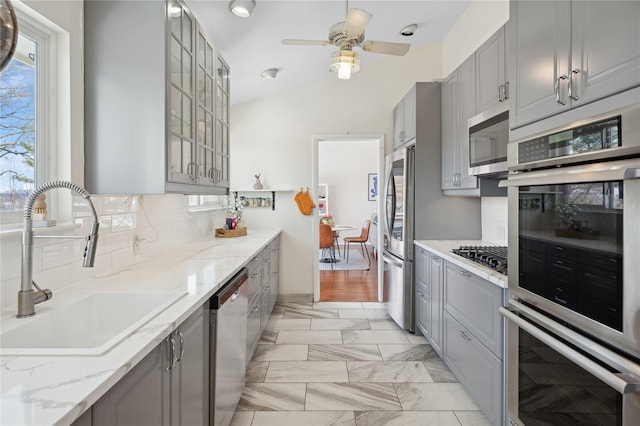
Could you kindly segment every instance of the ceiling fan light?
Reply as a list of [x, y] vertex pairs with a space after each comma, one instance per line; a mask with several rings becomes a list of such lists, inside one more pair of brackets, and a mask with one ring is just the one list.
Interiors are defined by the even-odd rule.
[[232, 13], [237, 16], [242, 17], [249, 17], [251, 14], [255, 6], [255, 0], [232, 0], [229, 4], [229, 8]]
[[349, 50], [340, 50], [332, 53], [332, 61], [330, 69], [334, 72], [338, 72], [338, 79], [350, 79], [351, 74], [360, 71], [359, 60], [359, 55]]

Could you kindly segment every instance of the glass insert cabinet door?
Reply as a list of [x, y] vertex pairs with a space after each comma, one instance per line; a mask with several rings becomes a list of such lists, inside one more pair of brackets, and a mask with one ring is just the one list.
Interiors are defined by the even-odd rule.
[[178, 2], [172, 2], [170, 9], [170, 25], [171, 29], [170, 42], [170, 113], [170, 139], [168, 181], [182, 183], [191, 183], [196, 180], [197, 168], [194, 162], [195, 154], [195, 143], [192, 117], [193, 113], [194, 86], [193, 82], [194, 44], [194, 20], [187, 10]]

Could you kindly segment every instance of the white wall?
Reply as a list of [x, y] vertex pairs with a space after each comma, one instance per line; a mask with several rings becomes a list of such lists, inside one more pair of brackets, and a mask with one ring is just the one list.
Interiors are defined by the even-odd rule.
[[319, 141], [318, 155], [319, 161], [319, 182], [328, 184], [329, 190], [329, 213], [333, 216], [335, 223], [358, 226], [357, 230], [340, 232], [340, 238], [360, 235], [360, 228], [365, 219], [371, 219], [371, 214], [377, 211], [377, 202], [368, 200], [368, 173], [377, 173], [378, 161], [378, 141]]
[[443, 77], [447, 76], [463, 62], [486, 40], [509, 20], [509, 0], [476, 0], [471, 2], [465, 11], [443, 40], [442, 57]]

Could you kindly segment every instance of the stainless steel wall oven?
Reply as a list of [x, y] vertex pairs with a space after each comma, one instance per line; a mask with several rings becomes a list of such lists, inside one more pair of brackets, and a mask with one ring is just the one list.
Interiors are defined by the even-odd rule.
[[508, 365], [508, 417], [513, 425], [632, 425], [640, 422], [640, 105], [636, 105], [522, 140], [510, 142], [508, 190], [509, 216], [509, 306], [500, 310], [507, 319]]

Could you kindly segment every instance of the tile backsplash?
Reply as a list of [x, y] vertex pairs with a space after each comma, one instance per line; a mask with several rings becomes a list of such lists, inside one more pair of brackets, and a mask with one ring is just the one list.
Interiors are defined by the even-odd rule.
[[[94, 268], [82, 268], [83, 239], [34, 239], [33, 271], [35, 281], [53, 291], [76, 284], [88, 278], [113, 274], [167, 249], [212, 235], [214, 228], [224, 225], [224, 210], [188, 211], [188, 196], [178, 195], [162, 195], [98, 196], [92, 195], [92, 199], [100, 220], [99, 238]], [[20, 288], [21, 262], [21, 232], [3, 232], [0, 237], [0, 309], [17, 304], [17, 294]], [[94, 219], [88, 205], [81, 197], [74, 197], [73, 214], [75, 224], [35, 230], [35, 232], [59, 235], [85, 235]]]
[[508, 230], [507, 197], [484, 197], [481, 199], [482, 233], [482, 240], [490, 242], [499, 245], [507, 245], [508, 235]]

